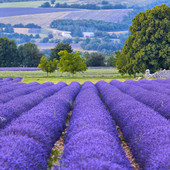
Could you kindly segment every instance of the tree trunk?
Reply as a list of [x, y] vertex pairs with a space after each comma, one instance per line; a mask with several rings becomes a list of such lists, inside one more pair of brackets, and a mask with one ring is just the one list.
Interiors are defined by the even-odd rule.
[[136, 78], [136, 73], [133, 74], [134, 78]]

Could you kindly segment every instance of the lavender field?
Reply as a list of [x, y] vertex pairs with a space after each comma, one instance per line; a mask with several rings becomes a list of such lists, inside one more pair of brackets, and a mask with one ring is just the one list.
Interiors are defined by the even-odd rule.
[[0, 17], [18, 16], [19, 15], [26, 15], [39, 14], [46, 13], [61, 12], [75, 11], [79, 11], [79, 9], [64, 9], [60, 8], [62, 9], [58, 8], [1, 8], [0, 11]]
[[108, 22], [117, 22], [122, 20], [123, 16], [128, 15], [129, 12], [133, 10], [134, 9], [123, 9], [103, 10], [93, 10], [73, 9], [66, 9], [52, 8], [54, 9], [48, 8], [0, 8], [0, 15], [1, 23], [9, 23], [13, 25], [15, 24], [19, 24], [21, 23], [25, 25], [29, 23], [33, 23], [38, 25], [42, 27], [45, 27], [50, 24], [53, 20], [60, 19], [68, 19], [79, 20], [83, 19], [90, 20], [88, 19], [97, 20], [102, 20]]
[[[97, 82], [94, 86], [93, 82], [87, 81], [81, 85], [77, 82], [71, 82], [68, 86], [65, 82], [60, 82], [56, 84], [49, 82], [41, 84], [36, 82], [28, 83], [22, 83], [22, 77], [13, 78], [7, 77], [5, 78], [0, 78], [0, 106], [1, 110], [0, 115], [0, 169], [4, 170], [13, 169], [31, 169], [78, 170], [82, 169], [95, 170], [124, 170], [141, 169], [148, 170], [169, 169], [170, 165], [169, 159], [170, 153], [170, 142], [169, 138], [170, 130], [170, 79], [140, 80], [138, 81], [128, 80], [124, 82], [113, 80], [109, 83], [102, 81]], [[62, 147], [58, 147], [59, 142]], [[53, 154], [60, 152], [58, 155]]]

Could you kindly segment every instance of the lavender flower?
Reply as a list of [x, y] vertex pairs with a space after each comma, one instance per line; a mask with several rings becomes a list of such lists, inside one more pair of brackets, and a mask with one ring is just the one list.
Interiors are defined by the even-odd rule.
[[15, 118], [21, 115], [21, 113], [25, 112], [29, 110], [41, 102], [42, 102], [43, 99], [52, 95], [59, 90], [65, 86], [66, 84], [62, 82], [61, 82], [56, 85], [52, 86], [48, 86], [52, 84], [50, 83], [46, 83], [43, 85], [41, 85], [45, 87], [38, 90], [29, 94], [19, 97], [15, 98], [15, 99], [10, 101], [5, 104], [4, 103], [1, 107], [0, 117], [2, 118], [0, 122], [0, 128], [2, 128], [5, 126]]
[[126, 84], [133, 84], [131, 85], [139, 86], [147, 90], [154, 91], [162, 94], [169, 95], [170, 95], [170, 89], [164, 88], [164, 86], [157, 85], [156, 83], [148, 84], [144, 83], [146, 84], [141, 83], [141, 81], [125, 81]]
[[[160, 115], [152, 109], [141, 103], [137, 101], [132, 97], [123, 93], [118, 89], [111, 85], [103, 81], [99, 81], [96, 85], [101, 94], [102, 99], [108, 107], [113, 118], [117, 123], [121, 129], [123, 133], [125, 140], [127, 141], [131, 148], [133, 155], [136, 159], [136, 161], [140, 163], [142, 169], [169, 169], [170, 164], [169, 161], [170, 149], [169, 136], [170, 130], [169, 121]], [[125, 89], [124, 85], [121, 89]]]
[[[39, 104], [23, 114], [19, 117], [11, 122], [11, 124], [2, 130], [0, 134], [0, 169], [10, 169], [11, 167], [15, 169], [47, 169], [47, 161], [51, 152], [51, 150], [56, 140], [58, 140], [61, 134], [65, 127], [65, 123], [69, 112], [71, 108], [71, 104], [79, 91], [80, 87], [80, 83], [73, 82], [68, 86], [64, 83], [58, 83], [57, 85], [48, 87], [45, 91], [38, 91], [44, 94], [46, 90], [48, 94], [53, 91], [53, 95], [45, 99]], [[62, 100], [59, 99], [62, 97]]]
[[102, 103], [99, 97], [97, 90], [94, 85], [90, 82], [85, 82], [82, 87], [80, 92], [76, 98], [74, 108], [71, 117], [65, 140], [65, 145], [64, 149], [63, 158], [60, 164], [60, 169], [105, 169], [113, 167], [120, 169], [130, 169], [130, 164], [125, 156], [123, 149], [121, 148], [117, 130], [116, 131], [116, 126], [112, 120], [111, 116], [110, 116], [105, 107]]
[[170, 117], [170, 96], [164, 94], [160, 94], [160, 93], [148, 90], [146, 90], [138, 86], [131, 85], [120, 82], [116, 80], [114, 80], [109, 83], [111, 84], [119, 89], [123, 92], [133, 97], [137, 100], [149, 106], [166, 118], [169, 119]]

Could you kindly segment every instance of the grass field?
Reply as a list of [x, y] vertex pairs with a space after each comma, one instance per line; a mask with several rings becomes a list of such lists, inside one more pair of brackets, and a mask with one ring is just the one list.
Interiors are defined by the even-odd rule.
[[[77, 73], [73, 78], [71, 74], [67, 73], [55, 72], [51, 74], [47, 77], [46, 73], [41, 71], [0, 71], [0, 77], [14, 77], [12, 78], [19, 77], [23, 77], [23, 82], [28, 83], [33, 82], [37, 82], [42, 83], [50, 81], [50, 82], [57, 83], [61, 81], [65, 82], [68, 84], [72, 82], [73, 81], [77, 81], [81, 84], [85, 82], [86, 81], [90, 81], [94, 83], [95, 83], [101, 80], [105, 80], [105, 81], [109, 82], [113, 79], [118, 79], [116, 80], [124, 81], [128, 79], [133, 79], [133, 77], [128, 75], [121, 76], [118, 72], [117, 69], [113, 68], [115, 69], [88, 69], [86, 72], [82, 73]], [[139, 76], [141, 77], [144, 75], [140, 74], [142, 75], [137, 75], [139, 78]]]

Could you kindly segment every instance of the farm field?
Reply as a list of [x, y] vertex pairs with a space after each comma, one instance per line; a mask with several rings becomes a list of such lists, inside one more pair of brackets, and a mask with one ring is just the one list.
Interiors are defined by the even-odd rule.
[[41, 6], [44, 2], [51, 2], [49, 0], [45, 0], [43, 1], [36, 1], [22, 2], [16, 2], [4, 3], [0, 3], [0, 8], [9, 8], [24, 7], [28, 7], [37, 8]]
[[[169, 122], [170, 116], [170, 79], [140, 80], [138, 81], [128, 80], [124, 82], [113, 80], [108, 83], [104, 81], [99, 81], [94, 84], [88, 80], [81, 85], [77, 82], [72, 82], [68, 85], [62, 81], [56, 84], [49, 82], [41, 84], [36, 82], [28, 83], [21, 82], [21, 77], [12, 78], [7, 77], [5, 78], [0, 78], [0, 105], [1, 109], [0, 116], [0, 169], [10, 169], [11, 167], [15, 169], [51, 169], [55, 170], [59, 169], [64, 170], [73, 169], [77, 170], [82, 169], [125, 169], [129, 170], [150, 169], [167, 169], [170, 165], [169, 159], [170, 149], [170, 143], [169, 138], [170, 126]], [[59, 141], [62, 147], [58, 147]]]
[[[4, 3], [0, 3], [0, 8], [7, 7], [31, 7], [36, 8], [40, 6], [45, 2], [50, 2], [50, 0], [40, 0], [42, 1], [37, 1], [21, 2], [16, 2]], [[103, 0], [86, 0], [82, 1], [76, 0], [56, 0], [56, 3], [63, 3], [65, 2], [69, 4], [84, 4], [82, 3], [98, 4], [100, 5], [102, 1]], [[140, 6], [146, 5], [151, 2], [150, 1], [144, 0], [136, 0], [135, 3], [139, 5]], [[122, 0], [121, 3], [123, 4], [127, 4], [128, 6], [132, 6], [134, 3], [134, 0]], [[115, 0], [107, 0], [110, 4], [114, 5], [119, 3], [121, 1]]]
[[0, 13], [0, 17], [16, 16], [25, 15], [32, 15], [46, 13], [61, 12], [79, 11], [79, 9], [71, 9], [55, 8], [1, 8]]
[[[7, 24], [8, 23], [12, 24], [12, 25], [21, 23], [25, 25], [25, 24], [32, 23], [42, 26], [43, 28], [47, 28], [53, 20], [60, 19], [74, 19], [72, 20], [81, 19], [85, 19], [102, 20], [108, 22], [116, 22], [120, 21], [123, 17], [123, 16], [128, 14], [129, 11], [132, 11], [132, 9], [124, 9], [104, 10], [88, 10], [68, 9], [45, 9], [27, 8], [29, 9], [27, 12], [26, 8], [19, 8], [23, 10], [19, 11], [14, 8], [10, 9], [11, 8], [6, 8], [12, 11], [10, 13], [4, 12], [6, 13], [2, 12], [7, 9], [4, 8], [3, 7], [0, 11], [0, 22], [3, 23]], [[47, 12], [51, 10], [53, 12]]]
[[[49, 74], [48, 78], [46, 74], [46, 73], [42, 71], [0, 71], [0, 77], [13, 77], [11, 78], [19, 77], [23, 77], [23, 82], [27, 83], [34, 82], [44, 83], [49, 81], [55, 83], [62, 81], [63, 81], [69, 84], [70, 83], [73, 81], [77, 81], [82, 84], [83, 83], [88, 80], [93, 82], [94, 83], [95, 83], [100, 80], [104, 80], [108, 82], [112, 80], [113, 79], [119, 79], [123, 81], [129, 79], [133, 79], [133, 77], [131, 77], [128, 75], [121, 76], [116, 68], [111, 68], [113, 69], [88, 69], [83, 73], [76, 73], [74, 77], [69, 73], [62, 73], [57, 71], [53, 73]], [[141, 74], [136, 75], [139, 77], [144, 76]]]

